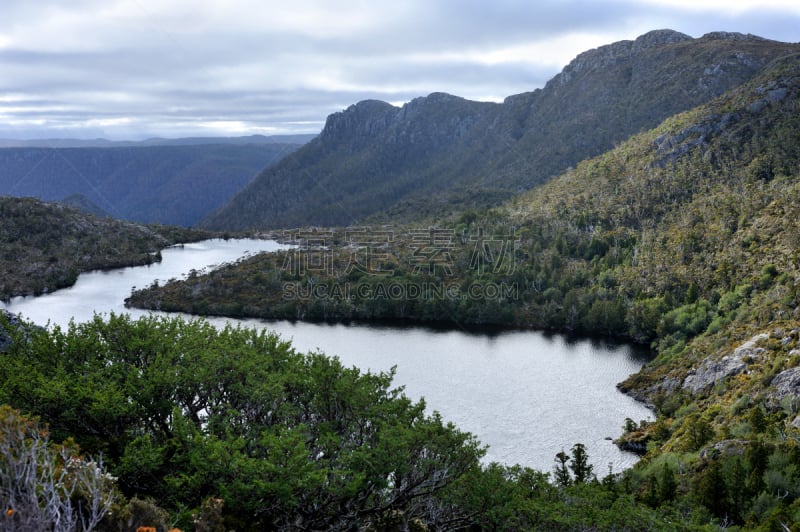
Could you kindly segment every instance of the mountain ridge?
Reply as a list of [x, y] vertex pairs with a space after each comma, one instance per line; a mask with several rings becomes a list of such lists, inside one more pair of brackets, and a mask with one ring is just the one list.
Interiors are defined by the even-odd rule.
[[199, 226], [212, 229], [270, 229], [309, 225], [350, 225], [363, 222], [402, 221], [445, 215], [478, 206], [495, 205], [546, 180], [582, 160], [605, 151], [635, 133], [656, 126], [663, 119], [703, 103], [753, 77], [773, 59], [800, 50], [800, 45], [775, 42], [753, 36], [721, 32], [708, 34], [696, 39], [671, 30], [654, 30], [632, 41], [621, 41], [581, 53], [543, 88], [506, 98], [502, 104], [475, 102], [437, 92], [415, 99], [399, 108], [374, 100], [359, 103], [329, 117], [320, 135], [286, 160], [260, 174], [230, 202], [203, 220]]

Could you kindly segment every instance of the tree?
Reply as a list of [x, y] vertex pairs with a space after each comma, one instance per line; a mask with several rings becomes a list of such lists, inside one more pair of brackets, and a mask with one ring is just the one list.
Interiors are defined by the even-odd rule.
[[661, 502], [668, 502], [675, 499], [677, 491], [677, 484], [674, 473], [665, 461], [663, 465], [659, 480], [658, 493], [658, 497]]
[[727, 462], [728, 467], [725, 476], [725, 483], [728, 496], [728, 512], [730, 517], [740, 523], [745, 513], [745, 506], [747, 502], [747, 490], [746, 485], [747, 475], [741, 457], [738, 456]]
[[225, 500], [221, 511], [229, 528], [259, 527], [269, 529], [301, 526], [317, 529], [376, 525], [388, 515], [445, 519], [448, 512], [437, 512], [437, 493], [477, 466], [484, 451], [472, 435], [460, 431], [436, 414], [427, 415], [424, 402], [413, 402], [391, 385], [394, 373], [363, 373], [321, 353], [301, 354], [276, 335], [262, 331], [229, 327], [219, 330], [206, 321], [154, 316], [137, 319], [113, 315], [62, 329], [32, 331], [29, 341], [13, 343], [0, 368], [0, 402], [13, 398], [21, 406], [42, 416], [56, 435], [72, 437], [94, 452], [103, 450], [126, 496], [151, 496], [168, 510], [196, 509], [211, 496]]
[[644, 497], [644, 502], [651, 507], [655, 508], [660, 504], [659, 489], [658, 480], [654, 474], [650, 474], [647, 478], [647, 486]]
[[713, 429], [706, 419], [698, 415], [695, 415], [687, 420], [688, 425], [686, 430], [687, 438], [686, 445], [688, 450], [692, 451], [697, 450], [713, 436]]
[[564, 487], [571, 485], [572, 480], [567, 463], [569, 461], [569, 457], [563, 450], [555, 455], [555, 459], [557, 463], [554, 472], [554, 478], [557, 484], [558, 485]]
[[749, 464], [749, 473], [746, 482], [746, 486], [751, 496], [755, 496], [762, 492], [765, 487], [764, 474], [767, 470], [769, 459], [769, 450], [762, 440], [760, 439], [750, 443], [746, 451], [745, 456], [746, 460]]
[[727, 509], [727, 501], [726, 503], [727, 492], [724, 475], [723, 474], [721, 464], [717, 459], [709, 463], [704, 472], [700, 475], [695, 487], [695, 491], [698, 501], [704, 506], [709, 509], [714, 516], [721, 518], [726, 517]]
[[572, 471], [574, 475], [575, 484], [587, 482], [593, 478], [593, 467], [588, 460], [588, 454], [585, 445], [577, 442], [572, 448], [572, 455], [569, 467]]

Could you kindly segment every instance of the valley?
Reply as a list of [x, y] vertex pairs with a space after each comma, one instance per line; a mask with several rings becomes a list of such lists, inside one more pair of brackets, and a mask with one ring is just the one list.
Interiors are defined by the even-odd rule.
[[[74, 283], [82, 271], [158, 262], [166, 245], [234, 235], [270, 237], [283, 244], [230, 261], [122, 290], [127, 310], [70, 322], [49, 327], [0, 316], [5, 339], [0, 382], [0, 418], [27, 426], [40, 419], [58, 442], [70, 438], [89, 456], [103, 455], [115, 482], [99, 491], [116, 494], [114, 515], [169, 514], [184, 526], [214, 522], [229, 528], [324, 529], [791, 530], [800, 525], [800, 225], [800, 46], [737, 33], [713, 32], [696, 39], [672, 30], [658, 30], [581, 53], [540, 89], [492, 104], [436, 92], [398, 106], [371, 98], [330, 115], [319, 135], [298, 144], [275, 144], [255, 174], [234, 182], [230, 176], [251, 144], [226, 145], [216, 186], [175, 167], [164, 175], [188, 176], [171, 196], [137, 172], [121, 180], [143, 195], [129, 204], [138, 217], [167, 211], [195, 229], [115, 221], [122, 198], [105, 204], [87, 190], [59, 189], [59, 197], [93, 214], [34, 199], [5, 197], [0, 202], [3, 298], [46, 294]], [[563, 442], [535, 466], [488, 461], [480, 440], [402, 389], [402, 361], [385, 360], [363, 369], [297, 340], [299, 347], [256, 324], [279, 319], [285, 330], [324, 337], [360, 327], [443, 327], [486, 336], [486, 346], [520, 335], [517, 352], [547, 334], [609, 339], [648, 349], [652, 356], [616, 386], [656, 414], [650, 419], [619, 419], [615, 445], [641, 457], [630, 469], [603, 468], [589, 457], [598, 442]], [[36, 145], [0, 149], [7, 161], [40, 161], [11, 187], [54, 186], [48, 157]], [[157, 151], [182, 149], [189, 168], [207, 168], [220, 147], [156, 145], [142, 162], [173, 160]], [[129, 168], [114, 158], [126, 147], [84, 146], [81, 155], [90, 167]], [[459, 361], [444, 357], [446, 366], [420, 375], [469, 393], [472, 381], [451, 381]], [[413, 328], [394, 337], [380, 331], [373, 350], [412, 349]], [[424, 350], [441, 339], [432, 335], [418, 341], [410, 358], [423, 367], [438, 355]], [[537, 384], [537, 372], [525, 365], [520, 389]], [[465, 348], [443, 343], [440, 351], [468, 355]], [[510, 377], [481, 391], [503, 390]], [[591, 417], [599, 401], [580, 407]], [[177, 214], [181, 202], [197, 210]]]

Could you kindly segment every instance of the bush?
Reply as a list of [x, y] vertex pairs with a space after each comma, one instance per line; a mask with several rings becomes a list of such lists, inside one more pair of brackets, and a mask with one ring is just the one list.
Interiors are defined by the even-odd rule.
[[0, 527], [4, 530], [51, 530], [55, 532], [87, 531], [94, 530], [109, 510], [117, 496], [114, 487], [114, 479], [103, 470], [103, 463], [80, 457], [78, 447], [70, 442], [64, 445], [52, 445], [46, 432], [36, 420], [27, 418], [8, 406], [4, 405], [0, 407], [0, 501], [4, 501], [8, 506], [0, 520]]

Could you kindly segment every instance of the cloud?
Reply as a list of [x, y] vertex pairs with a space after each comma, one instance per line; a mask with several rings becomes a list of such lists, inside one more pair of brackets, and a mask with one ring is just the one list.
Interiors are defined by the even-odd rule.
[[398, 103], [439, 90], [473, 99], [494, 100], [540, 87], [579, 52], [618, 40], [631, 39], [650, 30], [669, 27], [696, 37], [715, 30], [750, 32], [778, 40], [795, 41], [800, 12], [794, 1], [749, 2], [674, 0], [537, 1], [505, 0], [409, 0], [398, 2], [298, 0], [291, 2], [252, 0], [37, 0], [4, 0], [0, 31], [0, 137], [105, 136], [117, 139], [153, 136], [305, 132], [319, 131], [327, 115], [362, 99], [376, 98]]

